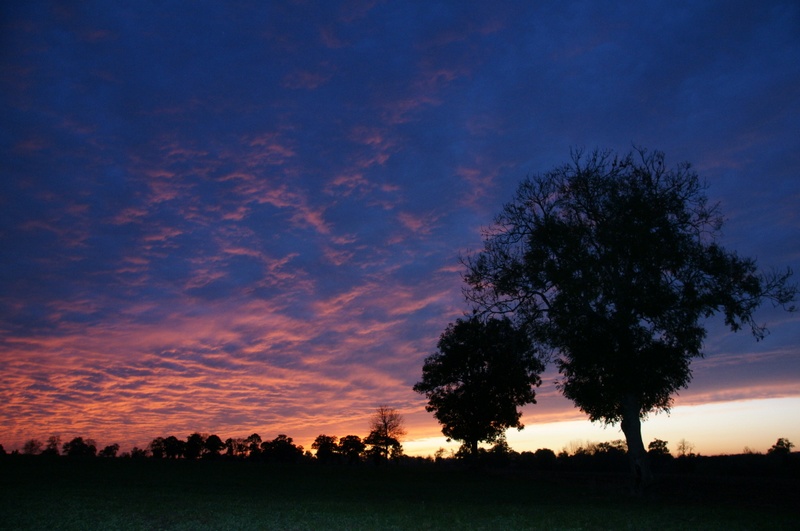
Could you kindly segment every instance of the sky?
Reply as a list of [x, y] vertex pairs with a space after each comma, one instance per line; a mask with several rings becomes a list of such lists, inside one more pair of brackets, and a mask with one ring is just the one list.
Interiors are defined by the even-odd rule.
[[[155, 437], [199, 432], [231, 437], [288, 435], [307, 448], [317, 435], [367, 435], [369, 416], [380, 403], [396, 408], [407, 420], [406, 452], [425, 456], [446, 443], [422, 396], [411, 391], [444, 328], [469, 309], [463, 298], [459, 257], [482, 248], [481, 229], [489, 225], [522, 179], [566, 163], [572, 149], [608, 149], [624, 153], [637, 146], [664, 151], [670, 166], [689, 160], [727, 219], [720, 242], [768, 269], [800, 266], [800, 5], [793, 1], [562, 2], [395, 1], [171, 2], [32, 2], [4, 2], [0, 18], [0, 441], [7, 450], [20, 447], [29, 438], [91, 436], [101, 445], [144, 446]], [[693, 382], [677, 396], [672, 413], [652, 416], [643, 426], [645, 441], [687, 439], [703, 454], [764, 451], [781, 436], [800, 444], [800, 317], [766, 305], [756, 315], [772, 332], [764, 341], [727, 331], [718, 318], [709, 319], [704, 358], [693, 361]], [[554, 388], [558, 374], [550, 367], [537, 394], [538, 403], [524, 408], [525, 431], [508, 433], [515, 450], [560, 449], [577, 441], [621, 439], [620, 428], [593, 424]]]

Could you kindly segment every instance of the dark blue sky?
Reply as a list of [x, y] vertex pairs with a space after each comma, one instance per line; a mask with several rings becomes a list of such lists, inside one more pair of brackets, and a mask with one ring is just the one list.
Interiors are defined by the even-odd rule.
[[[565, 163], [572, 148], [630, 150], [634, 144], [664, 151], [671, 165], [690, 160], [728, 218], [723, 244], [757, 258], [763, 267], [800, 267], [800, 7], [796, 2], [405, 2], [82, 2], [75, 7], [31, 0], [1, 7], [0, 38], [0, 423], [7, 447], [55, 433], [142, 445], [155, 436], [205, 431], [227, 436], [286, 433], [304, 442], [320, 433], [364, 435], [368, 414], [380, 402], [405, 412], [412, 438], [436, 435], [438, 427], [411, 389], [443, 328], [463, 312], [458, 254], [481, 248], [480, 227], [488, 225], [523, 177]], [[800, 395], [799, 319], [767, 307], [759, 315], [774, 333], [760, 344], [744, 333], [732, 337], [712, 321], [706, 359], [695, 364], [695, 381], [681, 397], [687, 404]], [[551, 375], [524, 419], [529, 426], [542, 419], [576, 418], [576, 410], [554, 390]]]

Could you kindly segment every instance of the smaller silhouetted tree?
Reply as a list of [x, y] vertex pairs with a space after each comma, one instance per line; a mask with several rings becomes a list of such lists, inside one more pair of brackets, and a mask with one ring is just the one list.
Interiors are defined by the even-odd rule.
[[41, 455], [54, 456], [60, 456], [61, 437], [57, 435], [53, 435], [49, 437], [44, 450], [41, 453]]
[[165, 439], [162, 437], [157, 437], [151, 441], [148, 447], [153, 458], [160, 459], [164, 457], [166, 448], [165, 443]]
[[363, 442], [371, 447], [367, 453], [377, 461], [385, 460], [391, 457], [396, 458], [402, 455], [401, 439], [406, 435], [405, 422], [402, 416], [397, 410], [386, 405], [380, 405], [375, 411], [370, 421], [370, 432]]
[[37, 455], [41, 453], [42, 445], [41, 441], [34, 439], [30, 439], [24, 443], [22, 451], [23, 455]]
[[184, 456], [185, 450], [185, 443], [174, 436], [169, 436], [164, 439], [164, 451], [166, 457], [172, 459], [176, 459]]
[[678, 457], [688, 458], [689, 457], [694, 457], [695, 455], [693, 452], [695, 445], [689, 442], [682, 438], [678, 443], [677, 449]]
[[428, 400], [427, 411], [432, 412], [441, 425], [444, 436], [463, 442], [466, 453], [477, 456], [479, 442], [493, 442], [499, 440], [510, 426], [522, 430], [520, 406], [536, 402], [534, 388], [541, 384], [540, 374], [545, 367], [537, 357], [530, 340], [524, 331], [515, 328], [509, 319], [484, 319], [474, 315], [467, 319], [458, 319], [454, 324], [450, 324], [440, 338], [436, 352], [425, 359], [422, 373], [422, 380], [414, 385], [413, 390], [425, 395]]
[[244, 441], [247, 447], [247, 454], [249, 458], [253, 459], [258, 457], [260, 453], [260, 445], [262, 444], [262, 440], [258, 433], [254, 433], [247, 437]]
[[280, 463], [295, 463], [301, 459], [303, 455], [303, 448], [294, 444], [293, 439], [284, 434], [279, 434], [273, 441], [263, 442], [261, 446], [263, 456], [268, 461]]
[[2, 444], [0, 444], [0, 455], [3, 456], [7, 455], [7, 453]]
[[610, 441], [606, 442], [601, 442], [596, 444], [594, 449], [594, 453], [620, 454], [624, 455], [627, 451], [627, 445], [625, 441], [620, 439]]
[[554, 451], [548, 448], [538, 449], [533, 453], [535, 466], [541, 470], [551, 470], [555, 468], [557, 461], [557, 457]]
[[668, 442], [660, 439], [655, 439], [648, 444], [648, 455], [654, 468], [658, 470], [667, 463], [674, 459], [668, 448]]
[[402, 454], [402, 446], [397, 439], [383, 435], [379, 432], [374, 430], [364, 439], [364, 443], [371, 447], [366, 450], [366, 455], [372, 459], [376, 463], [381, 463], [385, 462], [390, 458], [399, 458]]
[[235, 458], [244, 457], [246, 454], [247, 448], [246, 444], [242, 438], [227, 438], [224, 443], [226, 450], [225, 455], [229, 457], [237, 457]]
[[219, 452], [225, 447], [225, 443], [216, 434], [212, 434], [205, 439], [204, 443], [204, 447], [203, 458], [210, 459], [215, 459], [219, 457]]
[[116, 457], [120, 447], [118, 443], [114, 443], [103, 448], [98, 454], [99, 457], [107, 457], [114, 458]]
[[366, 448], [366, 446], [359, 436], [353, 435], [348, 435], [339, 439], [338, 452], [343, 456], [344, 456], [348, 464], [354, 464], [359, 463]]
[[71, 457], [95, 457], [97, 452], [96, 443], [91, 439], [84, 440], [82, 437], [76, 437], [62, 446], [64, 455]]
[[142, 459], [147, 457], [147, 450], [145, 449], [141, 449], [135, 446], [134, 446], [131, 451], [130, 456], [131, 458], [136, 459]]
[[767, 450], [767, 455], [789, 455], [791, 452], [791, 450], [795, 445], [786, 438], [779, 438], [775, 444], [771, 448]]
[[490, 463], [495, 466], [506, 466], [512, 462], [519, 454], [512, 449], [508, 443], [505, 435], [498, 436], [493, 445], [487, 453]]
[[671, 457], [668, 447], [668, 442], [659, 439], [655, 439], [648, 444], [648, 451], [649, 455], [654, 456]]
[[316, 450], [316, 459], [321, 463], [327, 464], [336, 461], [338, 457], [338, 452], [337, 437], [322, 434], [317, 436], [312, 444], [311, 448]]
[[199, 458], [203, 450], [205, 442], [205, 437], [196, 432], [188, 436], [185, 445], [184, 455], [186, 459], [195, 459]]

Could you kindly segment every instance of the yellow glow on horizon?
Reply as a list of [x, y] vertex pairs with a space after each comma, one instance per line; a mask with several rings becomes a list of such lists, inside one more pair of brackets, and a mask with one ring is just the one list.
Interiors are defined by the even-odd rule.
[[[682, 438], [694, 445], [694, 452], [704, 455], [739, 454], [747, 447], [753, 451], [764, 453], [781, 437], [785, 437], [796, 444], [800, 444], [800, 396], [792, 397], [722, 402], [674, 407], [669, 415], [663, 414], [653, 415], [642, 423], [642, 434], [645, 445], [656, 438], [667, 441], [670, 450], [674, 455], [678, 443]], [[508, 444], [518, 452], [549, 448], [557, 453], [573, 443], [600, 442], [625, 438], [618, 425], [605, 427], [600, 423], [592, 423], [587, 420], [555, 422], [536, 424], [534, 416], [529, 416], [524, 431], [508, 430], [507, 435]], [[406, 454], [414, 456], [431, 456], [439, 447], [449, 451], [458, 449], [459, 444], [454, 441], [449, 444], [443, 436], [406, 441], [404, 445]]]

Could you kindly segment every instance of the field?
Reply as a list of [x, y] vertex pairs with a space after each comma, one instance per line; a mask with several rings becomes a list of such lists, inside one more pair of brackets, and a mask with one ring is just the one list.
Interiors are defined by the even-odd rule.
[[631, 494], [627, 477], [614, 474], [504, 470], [465, 470], [439, 466], [327, 467], [314, 464], [285, 466], [238, 462], [201, 462], [113, 459], [27, 458], [23, 456], [8, 456], [0, 460], [0, 529], [188, 529], [293, 529], [665, 529], [797, 529], [800, 519], [798, 482], [796, 474], [732, 475], [693, 473], [662, 476], [651, 490], [640, 497]]

